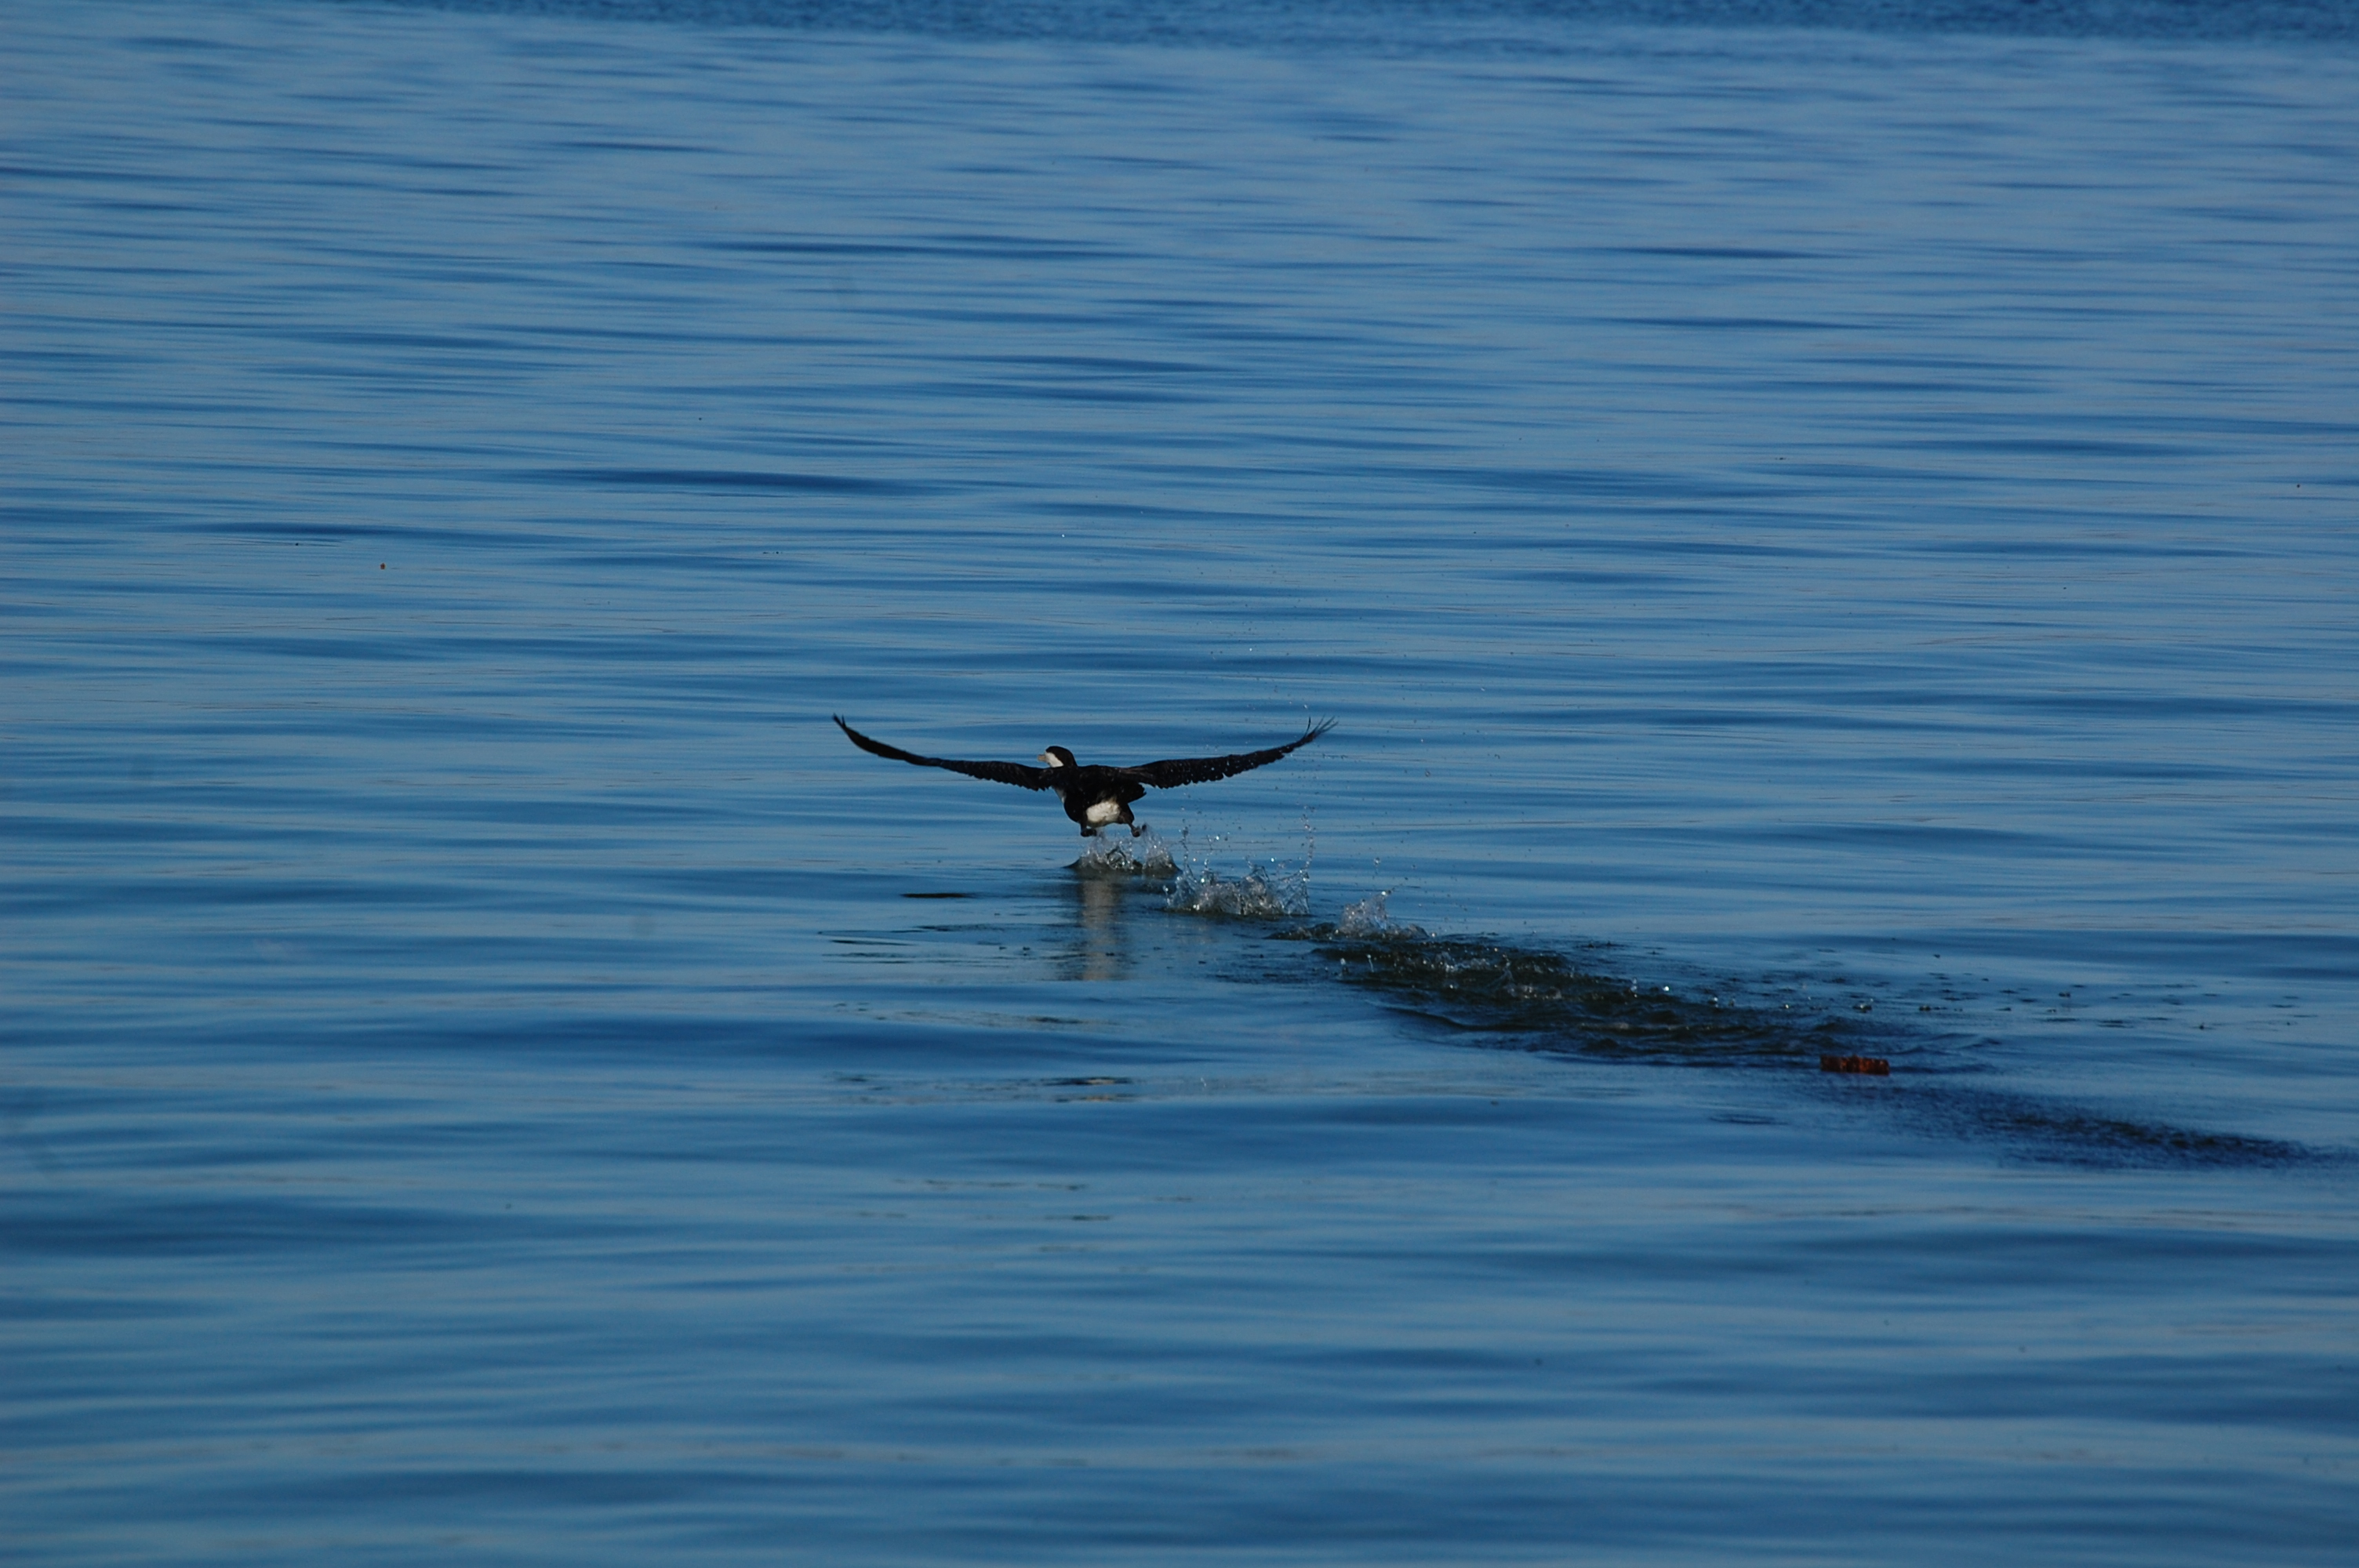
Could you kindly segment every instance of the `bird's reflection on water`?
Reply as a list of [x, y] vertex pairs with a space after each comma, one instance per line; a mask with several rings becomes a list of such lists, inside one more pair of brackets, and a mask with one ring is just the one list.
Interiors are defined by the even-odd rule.
[[1082, 870], [1070, 879], [1074, 918], [1069, 947], [1057, 957], [1056, 968], [1059, 979], [1092, 981], [1125, 979], [1131, 973], [1132, 958], [1125, 937], [1126, 903], [1141, 892], [1139, 878]]
[[1138, 836], [1095, 838], [1069, 868], [1068, 882], [1074, 913], [1071, 945], [1055, 958], [1057, 978], [1062, 980], [1120, 980], [1133, 978], [1136, 955], [1134, 946], [1141, 933], [1126, 924], [1132, 918], [1125, 906], [1136, 901], [1166, 899], [1178, 869], [1171, 850], [1153, 829], [1143, 826]]
[[1073, 941], [1057, 961], [1057, 978], [1064, 981], [1120, 981], [1130, 974], [1130, 951], [1123, 941], [1123, 905], [1132, 894], [1131, 880], [1083, 875], [1073, 877]]

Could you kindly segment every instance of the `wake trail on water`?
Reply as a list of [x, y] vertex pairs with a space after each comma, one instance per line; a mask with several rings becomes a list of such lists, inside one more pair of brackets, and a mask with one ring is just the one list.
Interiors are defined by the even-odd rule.
[[[1960, 1061], [1954, 1039], [1861, 1014], [1736, 1001], [1707, 992], [1697, 996], [1593, 969], [1559, 952], [1475, 938], [1437, 936], [1388, 920], [1378, 897], [1348, 908], [1335, 924], [1288, 934], [1313, 944], [1343, 982], [1377, 994], [1395, 1010], [1455, 1033], [1493, 1037], [1517, 1048], [1597, 1059], [1651, 1060], [1696, 1067], [1777, 1069], [1840, 1075], [1827, 1087], [1849, 1097], [1873, 1095], [1878, 1106], [1921, 1131], [2005, 1143], [2020, 1154], [2047, 1162], [2104, 1165], [2257, 1165], [2313, 1163], [2340, 1157], [2288, 1141], [2213, 1131], [2080, 1106], [1981, 1081], [1988, 1065]], [[1862, 1062], [1875, 1064], [1873, 1081], [1860, 1083]]]
[[1311, 922], [1310, 855], [1298, 866], [1271, 859], [1226, 876], [1190, 848], [1185, 833], [1177, 853], [1150, 831], [1134, 841], [1096, 840], [1072, 868], [1079, 876], [1131, 879], [1145, 892], [1160, 883], [1166, 913], [1267, 925], [1270, 940], [1302, 943], [1316, 956], [1303, 979], [1337, 981], [1375, 997], [1395, 1013], [1472, 1044], [1591, 1059], [1803, 1074], [1852, 1104], [1870, 1103], [1919, 1132], [2003, 1145], [2017, 1156], [2044, 1162], [2104, 1166], [2287, 1165], [2349, 1162], [2345, 1153], [2265, 1137], [2213, 1131], [2080, 1105], [1989, 1081], [1998, 1067], [1964, 1051], [1965, 1037], [1876, 1017], [1870, 1003], [1743, 1000], [1734, 991], [1774, 992], [1775, 985], [1715, 989], [1642, 981], [1614, 972], [1600, 960], [1611, 946], [1595, 943], [1584, 957], [1541, 946], [1430, 932], [1391, 914], [1386, 891], [1346, 905], [1332, 922]]

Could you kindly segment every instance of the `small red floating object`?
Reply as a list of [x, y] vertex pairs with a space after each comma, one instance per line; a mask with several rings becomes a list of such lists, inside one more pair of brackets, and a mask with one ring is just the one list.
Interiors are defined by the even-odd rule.
[[1889, 1076], [1890, 1065], [1887, 1059], [1860, 1055], [1821, 1055], [1820, 1064], [1821, 1072], [1874, 1076]]

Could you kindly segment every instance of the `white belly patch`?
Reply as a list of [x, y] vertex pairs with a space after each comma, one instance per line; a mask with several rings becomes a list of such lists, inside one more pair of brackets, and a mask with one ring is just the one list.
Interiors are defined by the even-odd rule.
[[1124, 820], [1124, 806], [1116, 801], [1108, 800], [1093, 804], [1085, 809], [1087, 821], [1094, 827], [1118, 822]]

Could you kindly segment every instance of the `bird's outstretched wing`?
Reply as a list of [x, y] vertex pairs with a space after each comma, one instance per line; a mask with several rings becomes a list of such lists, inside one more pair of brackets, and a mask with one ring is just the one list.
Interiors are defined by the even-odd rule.
[[1331, 719], [1310, 726], [1300, 738], [1284, 745], [1249, 752], [1217, 757], [1166, 760], [1114, 770], [1122, 775], [1157, 788], [1170, 788], [1223, 779], [1275, 762], [1327, 732], [1335, 723]]
[[912, 764], [940, 768], [984, 780], [1006, 784], [1038, 791], [1050, 787], [1049, 769], [1012, 762], [943, 759], [920, 756], [872, 739], [853, 729], [839, 716], [832, 716], [853, 744], [869, 752]]

